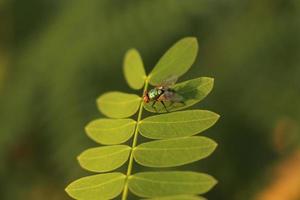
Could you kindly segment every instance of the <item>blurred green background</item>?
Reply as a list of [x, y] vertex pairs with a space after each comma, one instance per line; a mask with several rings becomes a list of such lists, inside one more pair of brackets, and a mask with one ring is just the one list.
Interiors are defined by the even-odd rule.
[[[272, 195], [282, 189], [271, 189], [281, 175], [276, 172], [277, 167], [286, 172], [292, 172], [291, 166], [300, 168], [298, 155], [300, 140], [299, 124], [300, 116], [300, 0], [247, 0], [243, 1], [227, 0], [151, 0], [110, 0], [67, 1], [57, 0], [0, 0], [0, 200], [59, 200], [70, 199], [64, 192], [65, 186], [75, 179], [90, 174], [79, 167], [75, 157], [83, 150], [97, 145], [84, 134], [84, 126], [91, 120], [101, 116], [96, 107], [95, 100], [101, 93], [111, 90], [130, 91], [122, 75], [122, 61], [125, 51], [133, 46], [141, 52], [148, 73], [160, 57], [173, 43], [185, 36], [197, 36], [200, 48], [198, 59], [191, 69], [180, 81], [201, 76], [210, 76], [215, 78], [215, 87], [212, 93], [202, 102], [195, 107], [212, 110], [222, 115], [217, 125], [203, 133], [219, 142], [218, 150], [210, 157], [189, 167], [214, 175], [219, 180], [219, 184], [205, 196], [212, 200], [239, 200], [258, 199], [260, 194], [270, 190]], [[283, 180], [294, 183], [286, 191], [292, 197], [282, 196], [281, 200], [300, 200], [300, 194], [290, 188], [300, 188], [300, 174], [294, 174], [289, 177], [283, 176]], [[265, 196], [261, 200], [269, 200]]]

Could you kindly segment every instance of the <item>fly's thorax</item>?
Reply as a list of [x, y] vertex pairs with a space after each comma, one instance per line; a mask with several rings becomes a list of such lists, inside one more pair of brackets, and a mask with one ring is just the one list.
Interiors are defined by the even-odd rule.
[[148, 95], [151, 100], [152, 100], [153, 98], [154, 100], [157, 95], [157, 91], [154, 87], [154, 89], [151, 89], [148, 93]]
[[151, 89], [148, 93], [148, 95], [151, 100], [155, 99], [160, 96], [163, 92], [163, 90], [155, 88]]

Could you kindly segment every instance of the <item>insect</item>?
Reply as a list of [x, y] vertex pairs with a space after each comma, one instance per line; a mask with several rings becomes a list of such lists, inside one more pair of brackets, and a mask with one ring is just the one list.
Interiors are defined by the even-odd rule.
[[143, 97], [143, 101], [146, 103], [152, 102], [151, 107], [156, 110], [155, 104], [159, 102], [160, 103], [162, 104], [167, 112], [169, 112], [168, 108], [167, 110], [166, 102], [170, 102], [170, 106], [171, 106], [175, 103], [180, 103], [185, 104], [183, 100], [183, 97], [180, 95], [173, 89], [170, 87], [172, 86], [176, 83], [177, 79], [177, 77], [173, 76], [171, 78], [167, 79], [164, 81], [159, 85], [150, 90], [145, 92]]

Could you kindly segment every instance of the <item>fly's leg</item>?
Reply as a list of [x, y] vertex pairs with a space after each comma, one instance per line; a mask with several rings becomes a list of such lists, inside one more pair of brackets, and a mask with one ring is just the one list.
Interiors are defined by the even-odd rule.
[[169, 112], [164, 102], [162, 100], [161, 102], [167, 112]]
[[157, 113], [157, 110], [155, 106], [155, 105], [157, 101], [153, 101], [152, 105], [151, 106]]

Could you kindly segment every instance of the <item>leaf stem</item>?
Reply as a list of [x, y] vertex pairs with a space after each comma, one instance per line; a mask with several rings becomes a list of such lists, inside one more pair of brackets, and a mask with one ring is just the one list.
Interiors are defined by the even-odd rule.
[[[128, 179], [130, 176], [132, 171], [133, 165], [133, 160], [134, 162], [133, 155], [133, 151], [137, 144], [138, 134], [138, 126], [140, 121], [141, 121], [143, 109], [144, 103], [143, 99], [141, 99], [141, 104], [140, 102], [139, 110], [138, 114], [137, 121], [134, 132], [133, 140], [131, 148], [132, 148], [131, 151], [128, 166], [126, 176], [127, 176], [126, 179], [125, 185], [123, 190], [122, 199], [123, 200], [127, 200], [128, 192]], [[148, 86], [148, 82], [149, 78], [146, 78], [145, 81], [145, 85], [143, 91], [143, 95], [147, 90]]]

